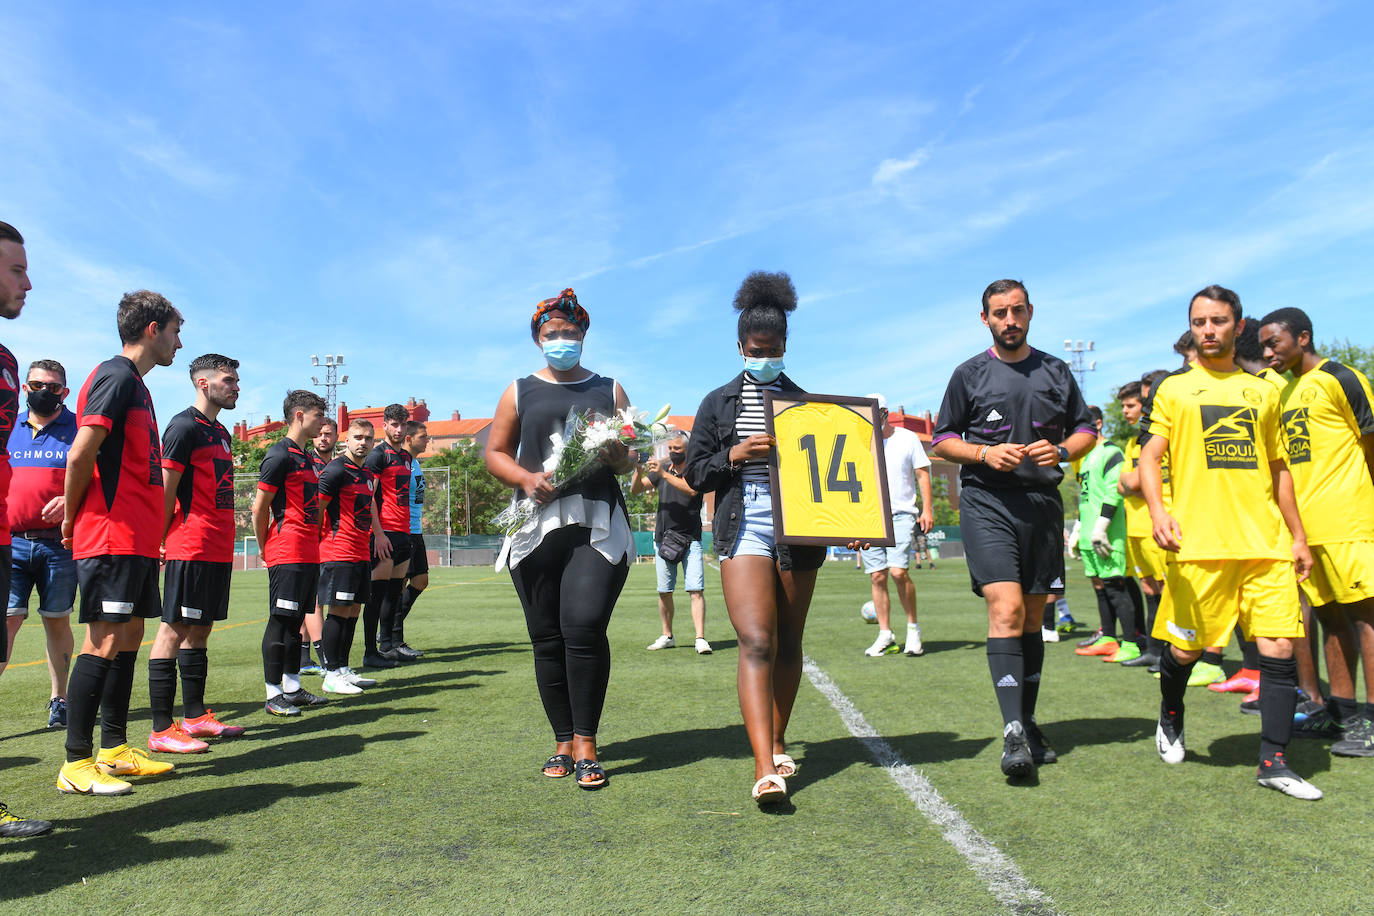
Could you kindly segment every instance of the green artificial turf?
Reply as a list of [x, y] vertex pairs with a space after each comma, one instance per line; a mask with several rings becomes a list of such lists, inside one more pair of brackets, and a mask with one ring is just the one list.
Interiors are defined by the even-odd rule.
[[[47, 679], [37, 618], [23, 626], [12, 666], [0, 680], [0, 797], [18, 812], [58, 822], [47, 838], [0, 842], [0, 886], [8, 903], [30, 912], [142, 911], [361, 912], [392, 906], [408, 912], [990, 913], [1004, 910], [984, 881], [849, 732], [827, 700], [804, 679], [788, 738], [802, 769], [789, 783], [791, 802], [772, 814], [751, 803], [752, 767], [734, 693], [736, 649], [713, 570], [708, 575], [708, 633], [716, 654], [695, 656], [686, 598], [679, 592], [678, 649], [645, 652], [658, 630], [652, 565], [635, 566], [611, 625], [613, 673], [599, 742], [611, 785], [598, 793], [538, 773], [553, 744], [535, 689], [523, 619], [508, 578], [484, 568], [436, 569], [408, 624], [408, 641], [429, 652], [421, 662], [378, 675], [384, 685], [290, 721], [264, 714], [259, 646], [267, 597], [263, 572], [236, 573], [230, 621], [212, 639], [208, 700], [223, 720], [248, 726], [243, 739], [216, 742], [209, 754], [176, 758], [178, 773], [117, 798], [61, 796], [54, 787], [64, 735], [46, 728]], [[1371, 760], [1332, 758], [1320, 742], [1294, 741], [1290, 760], [1328, 794], [1316, 804], [1289, 799], [1254, 784], [1259, 719], [1237, 714], [1239, 697], [1189, 689], [1186, 764], [1165, 768], [1152, 745], [1159, 687], [1147, 673], [1074, 656], [1072, 640], [1049, 646], [1039, 719], [1061, 758], [1029, 785], [1009, 784], [999, 771], [1000, 723], [985, 661], [986, 616], [958, 560], [915, 573], [926, 656], [863, 657], [876, 631], [859, 618], [869, 580], [846, 563], [823, 569], [807, 630], [806, 651], [894, 748], [1064, 912], [1355, 912], [1367, 905]], [[1095, 605], [1080, 569], [1071, 573], [1070, 602], [1080, 622], [1095, 621]], [[131, 738], [148, 733], [145, 648], [135, 689]]]

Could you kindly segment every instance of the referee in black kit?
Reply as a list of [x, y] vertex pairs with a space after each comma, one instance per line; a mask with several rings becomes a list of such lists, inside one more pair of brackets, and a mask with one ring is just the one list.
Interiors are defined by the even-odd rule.
[[1029, 777], [1037, 764], [1054, 762], [1055, 755], [1033, 720], [1045, 654], [1040, 628], [1043, 608], [1052, 583], [1064, 576], [1063, 507], [1057, 488], [1063, 476], [1060, 464], [1084, 456], [1096, 443], [1096, 427], [1067, 363], [1029, 346], [1026, 337], [1034, 309], [1020, 281], [1004, 279], [991, 283], [983, 293], [981, 319], [992, 335], [993, 346], [957, 367], [948, 384], [932, 440], [935, 455], [961, 465], [960, 527], [974, 592], [984, 597], [988, 611], [987, 659], [1004, 722], [1003, 774], [1014, 777]]

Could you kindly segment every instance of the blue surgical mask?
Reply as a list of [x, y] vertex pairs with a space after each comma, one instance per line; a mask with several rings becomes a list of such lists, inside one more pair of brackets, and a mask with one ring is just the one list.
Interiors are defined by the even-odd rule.
[[582, 345], [581, 340], [553, 339], [540, 343], [542, 348], [546, 361], [551, 368], [558, 370], [567, 370], [577, 365], [580, 360]]
[[783, 358], [762, 359], [746, 358], [744, 360], [744, 367], [746, 372], [760, 382], [767, 383], [774, 381], [781, 373], [784, 367], [784, 362]]

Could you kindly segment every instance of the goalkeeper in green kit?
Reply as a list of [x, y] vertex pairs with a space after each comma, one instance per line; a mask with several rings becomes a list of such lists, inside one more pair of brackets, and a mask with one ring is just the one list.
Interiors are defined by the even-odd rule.
[[[1117, 485], [1125, 460], [1123, 451], [1111, 440], [1099, 438], [1099, 444], [1082, 461], [1079, 471], [1080, 490], [1079, 519], [1070, 538], [1070, 554], [1081, 560], [1097, 591], [1102, 624], [1101, 634], [1090, 645], [1081, 645], [1075, 650], [1078, 655], [1102, 656], [1106, 662], [1123, 662], [1140, 657], [1141, 649], [1136, 609], [1129, 590], [1133, 585], [1127, 577], [1125, 512]], [[1103, 414], [1098, 407], [1089, 407], [1100, 434]], [[1119, 624], [1121, 639], [1115, 635]]]

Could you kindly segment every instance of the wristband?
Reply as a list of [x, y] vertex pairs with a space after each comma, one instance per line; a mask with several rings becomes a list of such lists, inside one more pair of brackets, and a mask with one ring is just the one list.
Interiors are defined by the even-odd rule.
[[978, 456], [978, 463], [985, 463], [985, 458], [987, 453], [990, 449], [991, 445], [984, 445]]

